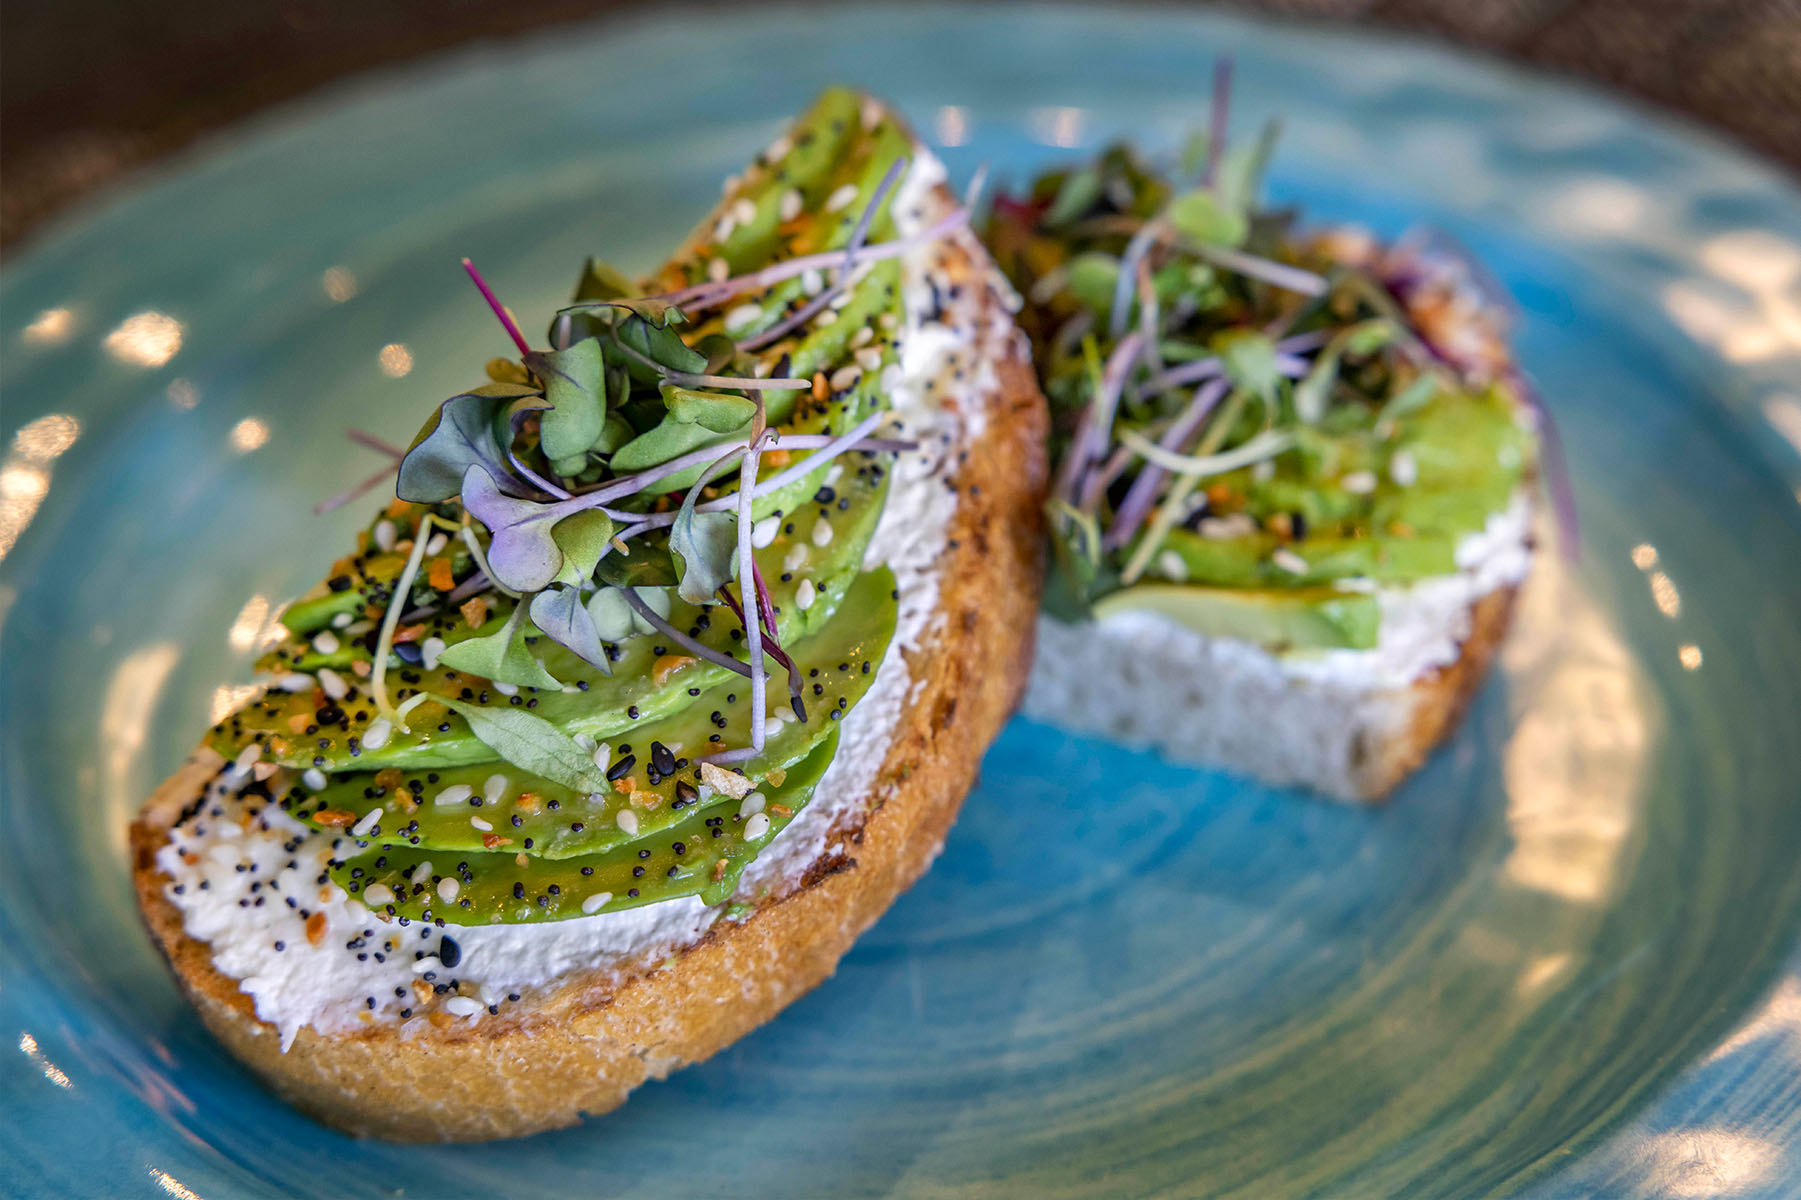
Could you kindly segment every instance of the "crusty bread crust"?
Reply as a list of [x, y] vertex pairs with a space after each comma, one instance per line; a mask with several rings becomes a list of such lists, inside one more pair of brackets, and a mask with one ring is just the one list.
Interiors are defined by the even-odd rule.
[[1458, 659], [1425, 675], [1405, 689], [1381, 694], [1402, 706], [1405, 715], [1397, 730], [1380, 736], [1360, 736], [1354, 741], [1348, 793], [1339, 797], [1369, 802], [1385, 800], [1395, 787], [1422, 764], [1439, 742], [1456, 729], [1487, 671], [1495, 653], [1510, 626], [1518, 589], [1517, 585], [1497, 589], [1480, 598], [1470, 609], [1470, 633], [1461, 646]]
[[[1041, 503], [1046, 478], [1044, 402], [1022, 344], [1003, 321], [987, 349], [998, 376], [979, 438], [967, 445], [956, 474], [958, 508], [946, 536], [937, 623], [907, 662], [914, 691], [890, 744], [866, 813], [833, 833], [827, 852], [784, 892], [769, 896], [742, 922], [719, 922], [699, 941], [659, 960], [580, 972], [554, 991], [473, 1023], [442, 1018], [404, 1041], [392, 1024], [341, 1036], [303, 1028], [284, 1054], [276, 1029], [256, 1018], [251, 997], [215, 968], [209, 945], [188, 937], [155, 859], [174, 821], [223, 763], [201, 752], [157, 790], [130, 831], [136, 889], [146, 922], [187, 996], [214, 1034], [283, 1096], [323, 1121], [357, 1135], [416, 1141], [491, 1140], [563, 1126], [620, 1105], [637, 1085], [717, 1053], [828, 977], [855, 939], [925, 870], [940, 849], [989, 743], [1018, 702], [1028, 672], [1042, 573]], [[945, 269], [972, 281], [989, 268], [971, 239], [963, 236], [939, 253]], [[985, 287], [984, 322], [1001, 298]]]

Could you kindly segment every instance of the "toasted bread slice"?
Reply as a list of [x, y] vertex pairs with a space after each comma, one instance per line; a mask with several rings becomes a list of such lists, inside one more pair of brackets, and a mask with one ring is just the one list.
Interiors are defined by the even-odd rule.
[[[941, 487], [954, 488], [955, 501], [933, 569], [937, 605], [919, 636], [892, 646], [889, 659], [903, 656], [908, 686], [865, 795], [833, 798], [836, 818], [811, 861], [785, 863], [739, 915], [716, 921], [685, 943], [652, 946], [634, 954], [606, 956], [477, 1019], [372, 1020], [360, 1029], [325, 1033], [310, 1025], [286, 1032], [259, 1018], [254, 997], [217, 965], [214, 945], [189, 935], [159, 859], [171, 832], [225, 764], [208, 751], [196, 755], [155, 793], [130, 831], [136, 887], [145, 920], [186, 993], [214, 1034], [280, 1093], [321, 1120], [355, 1134], [405, 1140], [474, 1140], [525, 1135], [613, 1109], [641, 1083], [708, 1057], [765, 1021], [830, 975], [851, 944], [934, 859], [975, 775], [980, 758], [1017, 701], [1027, 674], [1042, 572], [1040, 507], [1046, 475], [1044, 402], [1008, 312], [1011, 299], [972, 234], [961, 231], [929, 251], [936, 278], [960, 285], [957, 322], [976, 332], [969, 378], [987, 380], [939, 403], [962, 408], [963, 441], [945, 448]], [[948, 212], [953, 202], [941, 183], [926, 195], [926, 207]]]
[[1047, 616], [1040, 618], [1039, 652], [1024, 707], [1027, 716], [1161, 752], [1176, 761], [1237, 771], [1269, 784], [1304, 787], [1340, 801], [1380, 801], [1424, 762], [1435, 746], [1455, 729], [1509, 627], [1519, 584], [1510, 577], [1437, 616], [1435, 633], [1452, 652], [1402, 683], [1355, 666], [1326, 678], [1294, 674], [1280, 657], [1249, 643], [1203, 636], [1158, 617], [1069, 625]]

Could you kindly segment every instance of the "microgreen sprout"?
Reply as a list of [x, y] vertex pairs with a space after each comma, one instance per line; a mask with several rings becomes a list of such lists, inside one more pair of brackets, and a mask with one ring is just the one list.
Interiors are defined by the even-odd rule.
[[422, 514], [413, 539], [413, 546], [398, 578], [384, 615], [373, 656], [371, 687], [379, 716], [389, 719], [395, 726], [403, 725], [390, 701], [386, 686], [387, 665], [395, 631], [422, 561], [436, 518], [428, 512]]
[[[1173, 172], [1119, 145], [1090, 162], [1045, 173], [1025, 194], [994, 199], [986, 240], [1026, 302], [1021, 314], [1053, 412], [1054, 480], [1048, 507], [1059, 580], [1046, 599], [1061, 616], [1079, 618], [1105, 593], [1134, 583], [1172, 547], [1190, 581], [1251, 587], [1276, 552], [1307, 538], [1424, 540], [1414, 559], [1449, 562], [1466, 518], [1425, 512], [1424, 522], [1405, 519], [1421, 463], [1434, 462], [1440, 488], [1449, 455], [1432, 453], [1431, 437], [1458, 437], [1457, 406], [1474, 406], [1471, 426], [1505, 447], [1493, 460], [1514, 487], [1541, 465], [1560, 514], [1569, 508], [1548, 420], [1542, 420], [1537, 464], [1519, 409], [1536, 402], [1511, 365], [1503, 337], [1508, 308], [1494, 283], [1456, 247], [1422, 234], [1385, 246], [1354, 230], [1301, 233], [1289, 211], [1259, 205], [1257, 194], [1280, 123], [1270, 121], [1243, 146], [1228, 141], [1232, 64], [1221, 60], [1213, 72], [1211, 113]], [[1358, 551], [1341, 555], [1319, 580], [1368, 569]], [[1399, 455], [1404, 471], [1384, 469]]]
[[470, 259], [466, 257], [461, 260], [463, 267], [522, 355], [530, 354], [530, 347], [508, 310], [500, 303], [479, 271]]

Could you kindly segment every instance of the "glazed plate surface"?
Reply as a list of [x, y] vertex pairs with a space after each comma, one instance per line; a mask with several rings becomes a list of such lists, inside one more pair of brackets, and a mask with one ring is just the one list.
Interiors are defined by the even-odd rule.
[[[1801, 1187], [1801, 202], [1778, 173], [1682, 127], [1531, 74], [1409, 43], [1170, 11], [892, 7], [830, 12], [714, 11], [556, 31], [352, 83], [247, 125], [74, 215], [9, 260], [0, 297], [0, 773], [0, 1193], [21, 1196], [1233, 1196], [1795, 1196]], [[434, 1149], [362, 1143], [322, 1130], [277, 1102], [210, 1040], [178, 995], [136, 921], [123, 850], [127, 819], [247, 675], [250, 648], [275, 605], [313, 581], [361, 516], [306, 511], [379, 465], [341, 439], [350, 424], [399, 440], [506, 344], [457, 267], [466, 253], [537, 328], [592, 251], [636, 269], [657, 260], [785, 117], [833, 79], [864, 84], [898, 102], [964, 180], [984, 160], [1010, 180], [1127, 131], [1167, 146], [1204, 118], [1209, 62], [1223, 51], [1238, 62], [1235, 133], [1286, 117], [1272, 188], [1320, 219], [1360, 221], [1385, 234], [1428, 223], [1470, 246], [1520, 302], [1522, 355], [1558, 411], [1584, 523], [1579, 557], [1543, 556], [1512, 637], [1460, 734], [1385, 808], [1342, 809], [1015, 722], [997, 744], [937, 867], [847, 957], [836, 978], [718, 1059], [646, 1088], [617, 1116], [519, 1143]]]

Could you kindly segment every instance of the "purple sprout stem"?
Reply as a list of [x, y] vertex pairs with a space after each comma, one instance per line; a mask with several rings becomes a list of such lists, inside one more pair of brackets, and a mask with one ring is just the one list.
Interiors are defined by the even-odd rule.
[[1100, 385], [1094, 398], [1085, 409], [1056, 483], [1055, 494], [1072, 502], [1077, 494], [1080, 477], [1105, 449], [1126, 373], [1136, 363], [1143, 336], [1136, 329], [1120, 339], [1104, 366]]
[[[709, 282], [647, 298], [682, 307], [703, 308], [713, 307], [744, 293], [766, 288], [814, 269], [824, 270], [838, 266], [844, 258], [844, 251], [834, 250], [785, 260], [755, 273], [716, 282]], [[898, 256], [941, 239], [968, 222], [969, 216], [967, 209], [959, 208], [951, 211], [928, 228], [910, 236], [862, 248], [855, 257], [859, 264], [881, 261]], [[606, 301], [570, 307], [594, 307]]]
[[[1217, 377], [1225, 371], [1223, 361], [1215, 355], [1176, 366], [1144, 382], [1135, 392], [1141, 397], [1173, 387], [1186, 385]], [[1305, 375], [1311, 365], [1297, 356], [1323, 346], [1329, 339], [1328, 331], [1321, 330], [1293, 336], [1275, 343], [1277, 369], [1289, 377], [1298, 378]]]
[[739, 350], [754, 351], [769, 345], [812, 319], [833, 299], [847, 287], [857, 263], [857, 253], [861, 249], [876, 210], [887, 196], [908, 159], [898, 157], [890, 166], [862, 212], [844, 252], [844, 261], [832, 284], [795, 312], [764, 332], [739, 343]]
[[696, 640], [674, 627], [639, 597], [633, 587], [627, 586], [620, 589], [628, 604], [642, 618], [654, 627], [663, 636], [700, 658], [726, 668], [742, 676], [749, 676], [753, 673], [744, 663]]
[[322, 515], [334, 511], [371, 490], [397, 472], [399, 464], [395, 462], [385, 466], [379, 471], [349, 488], [316, 504], [313, 509], [314, 515]]
[[1232, 82], [1233, 60], [1229, 57], [1220, 57], [1214, 65], [1207, 158], [1201, 182], [1204, 187], [1212, 187], [1216, 183], [1224, 152], [1229, 120], [1229, 106]]
[[[1115, 550], [1127, 544], [1146, 518], [1167, 475], [1165, 468], [1147, 462], [1128, 490], [1102, 542], [1103, 550]], [[1225, 379], [1213, 379], [1198, 388], [1186, 409], [1159, 439], [1159, 446], [1178, 453], [1199, 430], [1207, 417], [1230, 389]]]
[[517, 347], [521, 355], [530, 354], [530, 347], [512, 317], [498, 300], [479, 271], [468, 257], [464, 257], [461, 262], [464, 268]]
[[403, 458], [407, 451], [375, 435], [356, 428], [346, 429], [346, 437], [354, 443], [396, 460]]
[[[755, 567], [752, 552], [752, 498], [755, 490], [759, 454], [757, 438], [753, 441], [740, 463], [740, 478], [738, 516], [738, 568], [740, 599], [744, 598], [747, 583], [753, 580]], [[746, 622], [746, 648], [750, 664], [751, 704], [751, 752], [760, 753], [765, 743], [766, 668], [763, 661], [761, 619]], [[754, 596], [754, 581], [750, 585]]]
[[685, 372], [672, 369], [623, 343], [616, 343], [619, 349], [635, 360], [664, 376], [668, 382], [685, 387], [724, 387], [750, 391], [773, 390], [803, 390], [812, 387], [810, 380], [783, 378], [734, 377]]
[[1133, 290], [1136, 285], [1138, 264], [1145, 259], [1152, 244], [1164, 236], [1164, 225], [1160, 219], [1154, 218], [1144, 223], [1133, 235], [1121, 256], [1109, 320], [1110, 333], [1117, 339], [1126, 329]]

